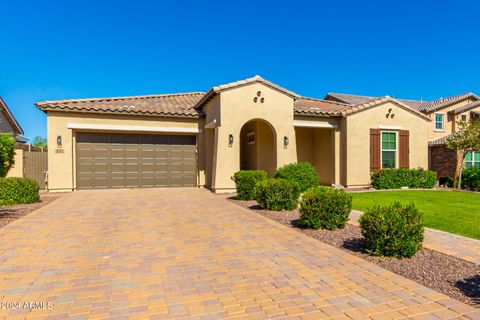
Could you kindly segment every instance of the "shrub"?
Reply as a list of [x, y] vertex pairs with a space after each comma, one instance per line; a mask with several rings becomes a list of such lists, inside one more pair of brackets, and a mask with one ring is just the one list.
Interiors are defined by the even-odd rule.
[[414, 203], [404, 206], [398, 202], [394, 202], [391, 206], [382, 207], [377, 205], [370, 208], [360, 217], [359, 221], [362, 234], [365, 239], [364, 243], [368, 252], [373, 255], [391, 256], [398, 257], [412, 257], [422, 246], [424, 230], [423, 223], [423, 215], [416, 207]]
[[14, 156], [15, 152], [14, 149], [15, 141], [10, 133], [1, 133], [0, 136], [0, 177], [5, 177], [11, 167], [14, 163]]
[[273, 177], [276, 178], [285, 179], [297, 182], [300, 188], [300, 191], [303, 192], [310, 188], [318, 185], [319, 179], [315, 167], [311, 164], [307, 162], [301, 163], [294, 163], [286, 165], [280, 168], [275, 171]]
[[7, 178], [0, 178], [0, 205], [25, 204], [37, 202], [39, 201], [39, 186], [37, 182], [33, 180], [27, 178], [13, 177]]
[[385, 169], [375, 172], [371, 176], [371, 184], [376, 189], [398, 189], [402, 187], [419, 188], [431, 188], [435, 187], [437, 180], [437, 173], [433, 171], [418, 169], [409, 169], [404, 168], [400, 169]]
[[268, 178], [268, 176], [266, 172], [262, 170], [240, 170], [234, 174], [233, 179], [236, 185], [237, 194], [237, 198], [241, 200], [253, 200], [255, 197], [255, 187], [257, 182], [264, 180]]
[[309, 228], [334, 230], [340, 228], [344, 228], [349, 218], [352, 206], [352, 197], [342, 190], [318, 186], [308, 190], [304, 193], [300, 202], [300, 224], [305, 227]]
[[454, 181], [452, 177], [444, 176], [439, 178], [439, 185], [441, 185], [447, 187], [452, 188], [453, 186]]
[[477, 168], [474, 167], [463, 170], [462, 175], [462, 188], [468, 189], [474, 191], [480, 191], [480, 168]]
[[255, 189], [255, 198], [261, 208], [278, 211], [283, 210], [291, 210], [297, 207], [300, 192], [299, 185], [294, 181], [283, 179], [272, 178], [258, 182]]

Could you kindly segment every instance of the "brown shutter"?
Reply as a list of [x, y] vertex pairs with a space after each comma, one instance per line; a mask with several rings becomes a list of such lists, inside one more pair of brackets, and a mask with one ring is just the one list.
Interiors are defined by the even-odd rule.
[[399, 164], [400, 168], [409, 168], [409, 131], [407, 130], [401, 130], [400, 132], [399, 145]]
[[378, 129], [370, 129], [370, 171], [374, 171], [379, 170], [381, 169], [380, 152], [381, 148], [380, 147], [381, 142], [380, 135], [380, 130]]

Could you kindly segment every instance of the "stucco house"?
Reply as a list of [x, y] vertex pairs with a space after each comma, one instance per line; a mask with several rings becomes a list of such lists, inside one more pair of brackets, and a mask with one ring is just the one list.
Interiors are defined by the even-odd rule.
[[321, 183], [357, 187], [370, 185], [370, 173], [383, 167], [428, 168], [428, 142], [432, 137], [431, 128], [434, 122], [431, 116], [414, 107], [407, 101], [395, 99], [388, 96], [350, 101], [336, 99], [332, 94], [323, 99], [304, 97], [257, 76], [248, 79], [214, 87], [206, 92], [197, 92], [142, 96], [46, 101], [35, 104], [48, 115], [48, 134], [49, 190], [54, 191], [97, 188], [184, 186], [204, 186], [215, 192], [227, 192], [235, 189], [231, 176], [240, 169], [263, 169], [271, 173], [278, 167], [292, 162], [309, 161], [317, 168]]
[[[468, 122], [480, 116], [480, 97], [473, 93], [467, 93], [431, 101], [422, 101], [399, 99], [397, 100], [424, 114], [431, 120], [428, 125], [429, 165], [429, 169], [436, 171], [439, 176], [446, 176], [453, 177], [455, 173], [456, 157], [456, 152], [445, 147], [445, 143], [449, 136], [458, 130], [458, 121], [464, 121]], [[353, 105], [377, 99], [376, 97], [372, 97], [355, 95], [330, 93], [324, 99], [350, 104]], [[480, 152], [472, 152], [467, 154], [465, 163], [466, 167], [480, 167]]]
[[28, 140], [22, 136], [25, 133], [19, 123], [10, 110], [4, 100], [0, 96], [0, 133], [11, 133], [14, 138], [17, 142], [24, 142]]

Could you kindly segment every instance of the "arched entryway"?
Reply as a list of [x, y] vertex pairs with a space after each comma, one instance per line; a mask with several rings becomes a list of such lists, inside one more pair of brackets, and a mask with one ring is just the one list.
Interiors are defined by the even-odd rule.
[[243, 170], [265, 170], [271, 175], [276, 168], [277, 163], [276, 150], [276, 134], [271, 124], [264, 120], [260, 119], [253, 119], [244, 124], [240, 133], [240, 168]]

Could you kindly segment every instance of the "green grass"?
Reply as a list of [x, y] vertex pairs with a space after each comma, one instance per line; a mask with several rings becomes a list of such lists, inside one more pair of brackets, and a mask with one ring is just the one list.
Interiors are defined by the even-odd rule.
[[350, 193], [353, 197], [353, 208], [357, 210], [364, 211], [374, 204], [387, 205], [397, 200], [403, 203], [409, 203], [414, 202], [419, 210], [424, 213], [425, 226], [431, 228], [461, 235], [477, 239], [480, 239], [480, 193], [459, 192], [430, 190], [410, 190], [408, 191], [386, 191], [376, 192]]

